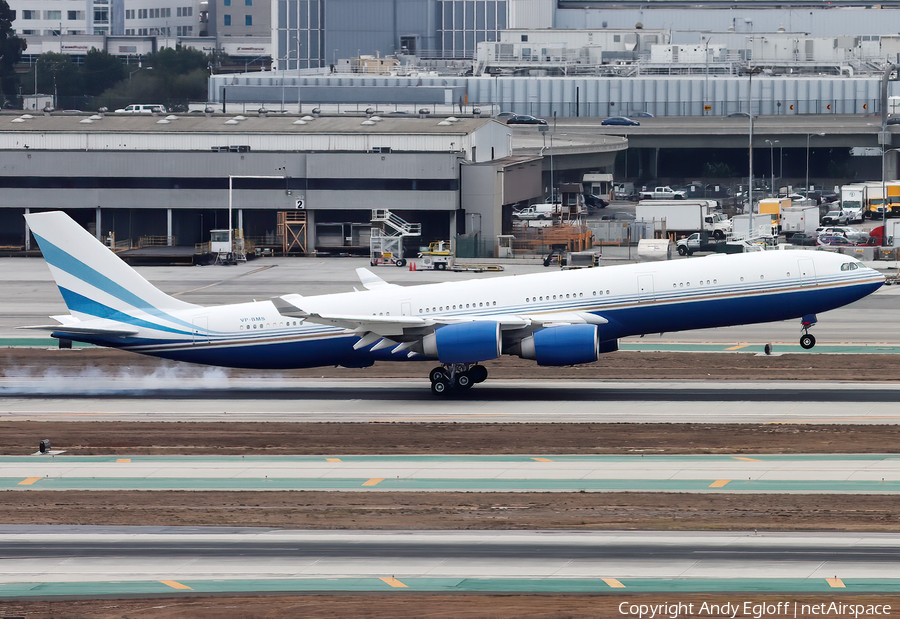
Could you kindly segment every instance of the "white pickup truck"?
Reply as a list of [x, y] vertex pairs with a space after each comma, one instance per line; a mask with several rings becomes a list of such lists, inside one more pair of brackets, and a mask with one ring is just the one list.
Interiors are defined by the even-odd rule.
[[685, 199], [687, 194], [683, 191], [677, 191], [668, 186], [663, 186], [661, 187], [656, 187], [652, 190], [642, 191], [640, 193], [640, 199]]

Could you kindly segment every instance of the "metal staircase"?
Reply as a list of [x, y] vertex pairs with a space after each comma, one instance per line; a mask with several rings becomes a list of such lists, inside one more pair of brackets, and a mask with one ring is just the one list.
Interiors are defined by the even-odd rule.
[[421, 235], [421, 224], [407, 222], [387, 209], [372, 209], [371, 220], [372, 224], [382, 224], [371, 228], [370, 243], [370, 265], [375, 266], [381, 264], [394, 264], [400, 266], [405, 266], [406, 262], [403, 251], [404, 239], [408, 237], [417, 237]]

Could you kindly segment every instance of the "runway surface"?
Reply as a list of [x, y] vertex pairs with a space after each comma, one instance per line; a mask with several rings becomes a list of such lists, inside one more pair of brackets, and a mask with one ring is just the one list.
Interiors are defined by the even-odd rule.
[[900, 592], [900, 539], [890, 534], [812, 534], [588, 532], [369, 532], [281, 531], [246, 529], [155, 529], [140, 527], [62, 527], [2, 526], [0, 536], [0, 597], [150, 593], [249, 591], [388, 591], [396, 588], [406, 592], [475, 591], [590, 592], [693, 591]]
[[545, 454], [506, 456], [240, 456], [219, 457], [192, 456], [66, 456], [0, 457], [0, 490], [256, 490], [403, 492], [415, 491], [472, 492], [624, 492], [900, 494], [900, 455], [836, 455], [804, 456], [754, 455], [728, 456], [684, 455], [585, 456]]
[[673, 422], [895, 424], [900, 423], [900, 383], [733, 382], [709, 381], [609, 382], [582, 380], [536, 381], [489, 380], [458, 397], [437, 398], [431, 394], [426, 381], [388, 380], [285, 379], [267, 378], [236, 380], [214, 372], [200, 377], [179, 378], [176, 374], [129, 379], [33, 378], [0, 381], [0, 419], [51, 421], [177, 421], [396, 422], [575, 423], [580, 422], [669, 423]]

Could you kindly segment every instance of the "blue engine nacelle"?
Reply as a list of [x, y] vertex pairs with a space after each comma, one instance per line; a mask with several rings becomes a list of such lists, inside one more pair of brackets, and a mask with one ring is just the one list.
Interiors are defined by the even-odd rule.
[[434, 333], [423, 338], [423, 347], [425, 355], [436, 358], [443, 363], [470, 363], [493, 359], [500, 357], [502, 340], [499, 323], [491, 321], [474, 321], [443, 326], [436, 329]]
[[536, 360], [540, 366], [556, 366], [589, 363], [596, 361], [601, 353], [612, 352], [618, 349], [616, 340], [600, 342], [598, 326], [589, 324], [579, 324], [544, 328], [536, 332], [531, 336], [522, 340], [520, 347], [520, 357]]

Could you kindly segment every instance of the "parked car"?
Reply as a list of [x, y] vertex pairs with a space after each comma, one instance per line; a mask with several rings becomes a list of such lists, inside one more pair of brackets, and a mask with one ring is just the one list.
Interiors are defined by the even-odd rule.
[[816, 246], [818, 235], [814, 233], [797, 232], [790, 237], [789, 242], [794, 245], [803, 246]]
[[622, 211], [618, 211], [602, 216], [601, 220], [628, 221], [634, 221], [636, 217], [631, 213]]
[[630, 115], [634, 117], [637, 118], [654, 118], [654, 114], [644, 111], [640, 111], [642, 112], [635, 112]]
[[886, 124], [889, 125], [896, 125], [900, 124], [900, 117], [891, 117], [887, 119]]
[[515, 113], [506, 111], [504, 111], [499, 113], [494, 117], [499, 120], [503, 119], [507, 119], [516, 115]]
[[547, 220], [552, 219], [555, 211], [555, 204], [545, 203], [543, 204], [537, 204], [529, 206], [513, 213], [513, 217], [520, 220]]
[[868, 233], [865, 231], [846, 226], [821, 226], [815, 231], [819, 235], [828, 235], [843, 236], [855, 242], [857, 242], [868, 236]]
[[728, 118], [749, 118], [750, 114], [746, 112], [734, 112], [727, 115]]
[[155, 112], [158, 113], [166, 113], [167, 111], [166, 107], [161, 104], [132, 104], [123, 108], [114, 110], [116, 114], [150, 114]]
[[828, 211], [822, 219], [822, 224], [831, 224], [844, 225], [850, 223], [851, 219], [850, 214], [842, 210]]
[[537, 118], [529, 115], [512, 115], [506, 119], [506, 124], [511, 125], [515, 124], [534, 125], [546, 125], [548, 124], [546, 120]]
[[856, 244], [848, 239], [847, 237], [835, 235], [822, 235], [817, 238], [817, 245], [822, 246], [842, 247], [855, 246]]
[[610, 203], [597, 195], [588, 193], [583, 194], [586, 206], [590, 209], [602, 209], [606, 208]]
[[607, 118], [601, 122], [601, 125], [606, 126], [639, 126], [640, 122], [627, 117], [621, 116], [613, 117]]

